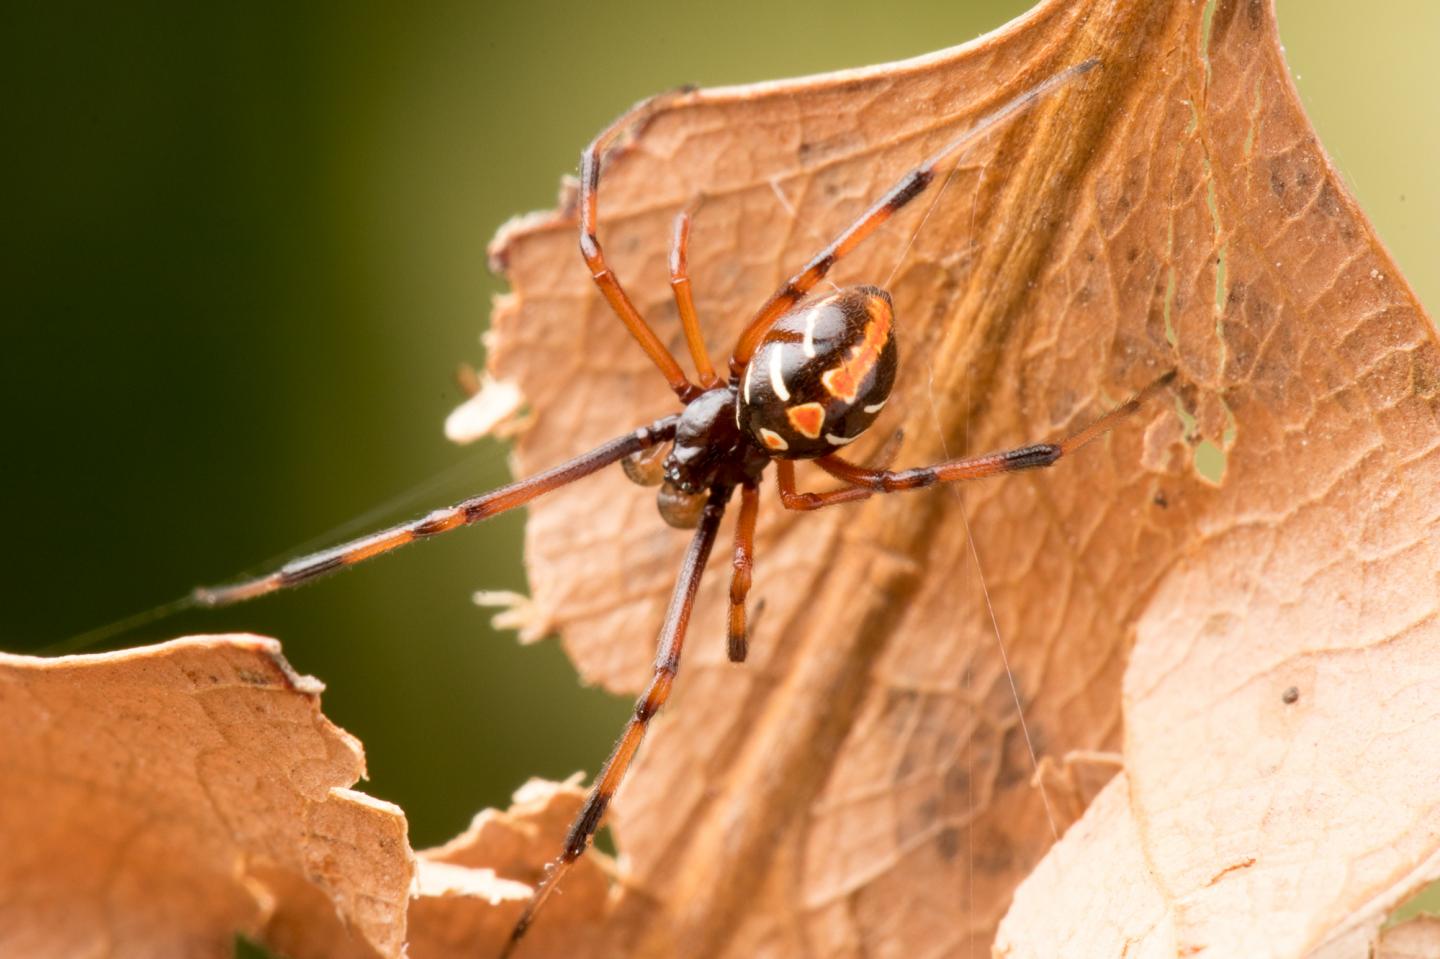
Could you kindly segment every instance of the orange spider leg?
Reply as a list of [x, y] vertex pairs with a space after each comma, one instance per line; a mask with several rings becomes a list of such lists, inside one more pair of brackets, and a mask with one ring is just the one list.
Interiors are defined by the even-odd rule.
[[671, 284], [688, 347], [695, 365], [700, 386], [708, 390], [719, 386], [721, 381], [715, 372], [706, 347], [694, 303], [688, 269], [688, 246], [692, 215], [689, 210], [677, 214], [674, 225], [674, 233], [670, 261]]
[[643, 318], [608, 265], [597, 236], [598, 194], [603, 154], [620, 134], [639, 122], [673, 97], [663, 96], [647, 101], [617, 120], [593, 140], [582, 153], [580, 197], [580, 250], [595, 283], [615, 313], [659, 370], [682, 402], [687, 402], [701, 391], [689, 382], [677, 361]]
[[749, 635], [746, 614], [746, 600], [752, 581], [755, 527], [758, 515], [759, 497], [759, 485], [746, 484], [741, 487], [741, 500], [736, 529], [729, 600], [727, 655], [730, 661], [738, 663], [745, 661], [748, 651]]

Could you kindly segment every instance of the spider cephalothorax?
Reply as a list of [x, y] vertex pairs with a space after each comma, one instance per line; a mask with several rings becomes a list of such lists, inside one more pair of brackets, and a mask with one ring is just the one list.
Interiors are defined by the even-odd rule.
[[769, 456], [753, 446], [738, 427], [736, 419], [737, 391], [733, 386], [725, 385], [707, 391], [688, 404], [682, 412], [677, 423], [673, 447], [664, 460], [664, 481], [683, 493], [697, 495], [716, 485], [733, 487], [757, 480], [770, 460]]

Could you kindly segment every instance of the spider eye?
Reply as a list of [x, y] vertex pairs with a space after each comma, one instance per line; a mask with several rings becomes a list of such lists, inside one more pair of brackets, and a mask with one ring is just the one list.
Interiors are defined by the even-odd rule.
[[664, 477], [664, 465], [668, 444], [637, 452], [621, 460], [622, 469], [627, 478], [637, 485], [651, 487], [660, 485]]
[[698, 527], [707, 499], [705, 492], [686, 493], [670, 482], [665, 482], [658, 493], [657, 502], [660, 515], [669, 526], [679, 529], [693, 529]]

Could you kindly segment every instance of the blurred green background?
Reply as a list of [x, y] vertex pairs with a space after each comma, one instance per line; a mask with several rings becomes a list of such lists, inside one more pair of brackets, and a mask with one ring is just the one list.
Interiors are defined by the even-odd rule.
[[[478, 337], [500, 284], [485, 270], [485, 243], [509, 215], [549, 206], [585, 140], [635, 99], [683, 83], [730, 84], [884, 61], [963, 42], [1024, 10], [1024, 2], [669, 4], [665, 3], [153, 4], [141, 15], [110, 4], [9, 6], [0, 17], [5, 189], [0, 401], [5, 427], [0, 496], [6, 542], [0, 649], [33, 650], [283, 554], [459, 463], [458, 474], [376, 525], [504, 481], [503, 447], [457, 450], [441, 437], [441, 419], [461, 398], [451, 376], [458, 361], [482, 362]], [[522, 589], [518, 515], [418, 548], [293, 594], [153, 625], [111, 645], [138, 644], [193, 631], [251, 630], [280, 637], [294, 665], [326, 681], [325, 712], [367, 744], [373, 793], [403, 805], [417, 846], [445, 840], [484, 805], [502, 805], [525, 777], [596, 770], [629, 705], [581, 688], [553, 640], [523, 650], [469, 602], [472, 589]], [[1282, 29], [1303, 96], [1326, 144], [1427, 304], [1440, 305], [1440, 191], [1433, 176], [1440, 151], [1432, 65], [1440, 58], [1440, 6], [1428, 0], [1282, 2]]]

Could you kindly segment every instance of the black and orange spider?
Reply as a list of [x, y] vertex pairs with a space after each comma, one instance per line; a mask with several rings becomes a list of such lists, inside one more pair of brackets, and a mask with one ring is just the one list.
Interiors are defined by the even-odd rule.
[[[267, 575], [225, 586], [195, 590], [196, 605], [221, 606], [295, 586], [410, 543], [503, 513], [618, 462], [636, 483], [659, 486], [659, 512], [671, 526], [694, 529], [660, 633], [653, 675], [566, 838], [560, 857], [523, 912], [504, 951], [508, 956], [568, 869], [587, 849], [640, 745], [650, 721], [667, 701], [677, 674], [691, 609], [725, 509], [738, 489], [740, 500], [729, 601], [728, 656], [739, 663], [748, 655], [746, 600], [751, 584], [761, 478], [775, 464], [780, 501], [787, 510], [811, 510], [892, 492], [1052, 465], [1085, 445], [1138, 408], [1144, 393], [1062, 442], [1036, 444], [904, 470], [866, 468], [838, 455], [870, 426], [888, 399], [899, 364], [891, 296], [877, 286], [851, 286], [810, 300], [806, 297], [840, 259], [934, 182], [943, 164], [968, 144], [1056, 88], [1098, 65], [1094, 60], [1072, 66], [1008, 102], [906, 174], [771, 296], [744, 328], [732, 350], [725, 378], [713, 368], [702, 337], [688, 278], [687, 255], [691, 212], [676, 217], [670, 263], [671, 285], [697, 378], [693, 382], [637, 310], [609, 266], [598, 238], [598, 190], [603, 160], [617, 136], [661, 100], [644, 103], [602, 132], [582, 153], [579, 208], [580, 250], [598, 289], [679, 398], [683, 408], [536, 475], [360, 539], [300, 558]], [[797, 490], [793, 463], [809, 459], [843, 484], [838, 490], [819, 493]]]

